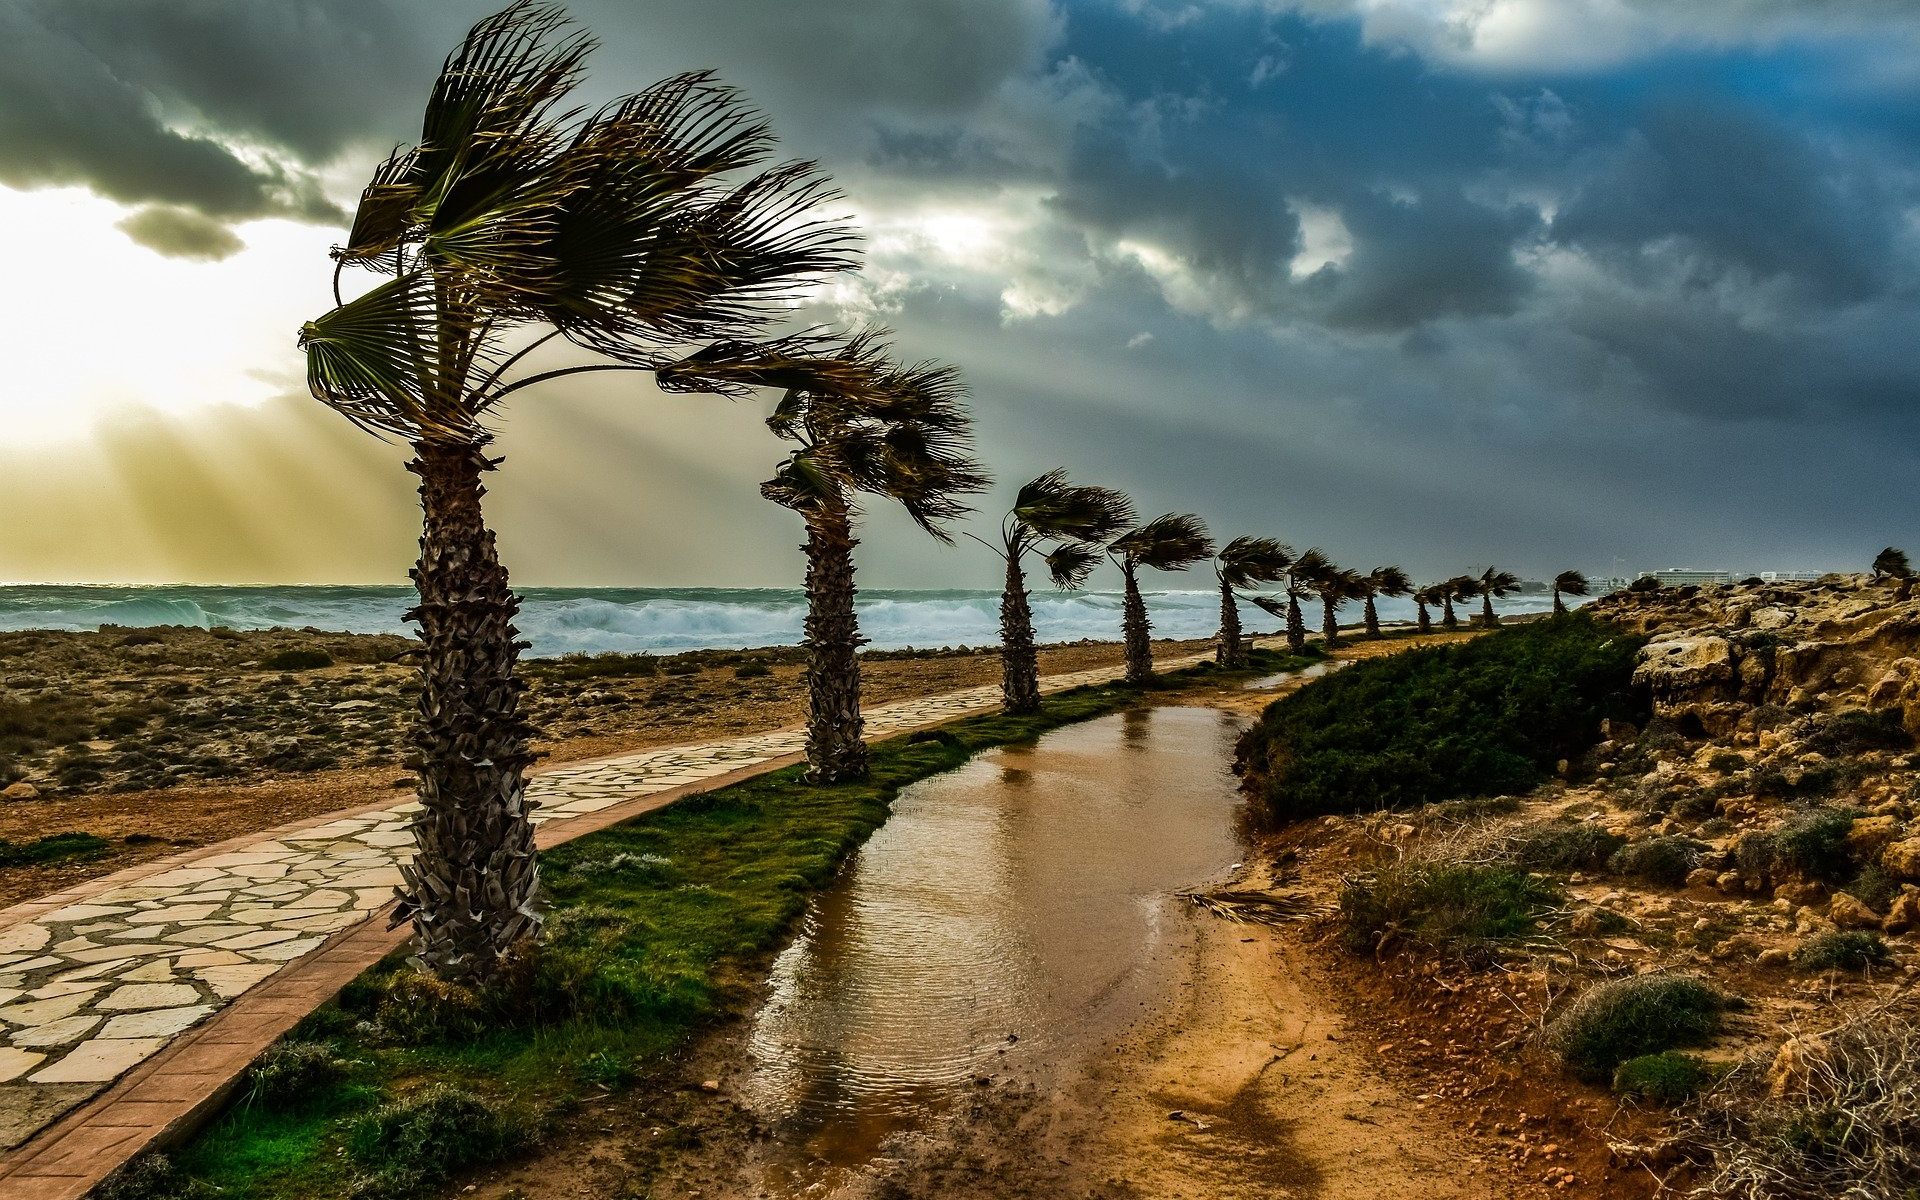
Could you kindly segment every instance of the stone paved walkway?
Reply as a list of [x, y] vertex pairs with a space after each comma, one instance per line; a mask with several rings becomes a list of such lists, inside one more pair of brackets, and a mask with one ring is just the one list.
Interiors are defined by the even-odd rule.
[[[191, 852], [148, 868], [130, 881], [98, 880], [46, 902], [33, 902], [0, 912], [0, 1147], [12, 1148], [162, 1050], [169, 1042], [389, 902], [412, 843], [409, 822], [419, 805], [407, 802], [262, 833], [256, 840]], [[638, 796], [694, 784], [802, 750], [803, 732], [784, 730], [555, 767], [534, 774], [527, 791], [538, 803], [535, 822], [596, 824], [583, 818]], [[866, 716], [867, 734], [876, 738], [998, 706], [998, 684], [874, 708]], [[1118, 667], [1045, 677], [1044, 692], [1113, 680]], [[1174, 670], [1205, 660], [1198, 655], [1160, 663]]]

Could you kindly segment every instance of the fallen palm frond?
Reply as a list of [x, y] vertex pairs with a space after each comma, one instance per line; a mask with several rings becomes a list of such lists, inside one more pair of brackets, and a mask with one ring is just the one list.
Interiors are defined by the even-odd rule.
[[1303, 920], [1315, 915], [1319, 908], [1309, 893], [1298, 888], [1281, 891], [1224, 890], [1210, 891], [1184, 891], [1175, 894], [1218, 917], [1237, 923], [1254, 923], [1275, 926], [1286, 922]]

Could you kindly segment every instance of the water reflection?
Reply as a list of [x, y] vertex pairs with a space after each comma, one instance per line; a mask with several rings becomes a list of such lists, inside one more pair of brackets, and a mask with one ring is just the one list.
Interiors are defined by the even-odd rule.
[[1024, 1053], [1059, 1051], [1106, 1005], [1137, 1002], [1146, 985], [1137, 970], [1159, 938], [1169, 892], [1215, 876], [1240, 858], [1237, 797], [1228, 767], [1241, 720], [1218, 710], [1172, 707], [1132, 711], [1054, 732], [1034, 745], [999, 749], [903, 792], [888, 823], [863, 848], [841, 881], [821, 896], [773, 972], [771, 997], [754, 1022], [749, 1098], [764, 1115], [780, 1123], [793, 1152], [768, 1184], [814, 1195], [875, 1154], [885, 1136], [917, 1124], [978, 1075], [991, 1073], [1012, 1045]]

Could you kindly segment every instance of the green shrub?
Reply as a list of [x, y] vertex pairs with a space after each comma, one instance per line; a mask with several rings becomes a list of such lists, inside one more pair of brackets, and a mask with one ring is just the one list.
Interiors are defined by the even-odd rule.
[[1862, 930], [1832, 930], [1811, 937], [1793, 952], [1793, 962], [1798, 968], [1810, 971], [1848, 970], [1855, 971], [1890, 962], [1890, 952], [1884, 940], [1878, 933]]
[[265, 670], [306, 670], [326, 668], [333, 665], [334, 660], [326, 651], [309, 648], [295, 648], [274, 653], [262, 659], [259, 665]]
[[291, 1108], [305, 1102], [344, 1080], [348, 1074], [349, 1064], [340, 1059], [325, 1045], [303, 1042], [282, 1042], [272, 1045], [249, 1069], [244, 1084], [247, 1103], [275, 1109]]
[[93, 860], [105, 855], [112, 848], [106, 840], [90, 833], [70, 832], [46, 836], [29, 843], [16, 843], [0, 838], [0, 867], [49, 864], [63, 862]]
[[1697, 867], [1709, 847], [1701, 842], [1684, 836], [1656, 836], [1622, 846], [1611, 858], [1609, 865], [1613, 871], [1660, 886], [1678, 887], [1683, 885], [1688, 874]]
[[769, 677], [772, 673], [771, 668], [764, 663], [748, 663], [735, 667], [734, 672], [735, 679], [747, 679]]
[[1530, 827], [1513, 835], [1502, 849], [1501, 857], [1512, 864], [1530, 870], [1588, 870], [1603, 867], [1628, 840], [1591, 822], [1555, 821]]
[[659, 672], [659, 658], [652, 654], [603, 653], [599, 654], [569, 654], [550, 660], [537, 660], [527, 664], [526, 671], [529, 677], [547, 677], [563, 680], [581, 680], [612, 677], [651, 677]]
[[530, 1134], [524, 1123], [494, 1104], [457, 1086], [438, 1084], [379, 1107], [353, 1124], [345, 1144], [350, 1159], [372, 1173], [356, 1182], [354, 1197], [368, 1200], [408, 1194], [442, 1182], [461, 1169], [502, 1158], [527, 1142]]
[[1821, 806], [1798, 814], [1768, 836], [1773, 856], [1773, 867], [1776, 872], [1783, 870], [1829, 884], [1843, 883], [1853, 877], [1856, 869], [1847, 844], [1848, 835], [1859, 814], [1856, 810]]
[[386, 980], [375, 1013], [375, 1022], [391, 1037], [408, 1044], [468, 1040], [484, 1031], [487, 1013], [485, 1003], [473, 991], [458, 984], [444, 981], [427, 972], [410, 968], [397, 972]]
[[1709, 769], [1722, 774], [1731, 774], [1746, 770], [1748, 764], [1744, 756], [1730, 751], [1723, 751], [1713, 754], [1707, 764]]
[[1718, 1032], [1726, 998], [1702, 979], [1672, 974], [1648, 974], [1598, 983], [1584, 992], [1546, 1028], [1546, 1043], [1579, 1077], [1594, 1082], [1606, 1081], [1625, 1061], [1679, 1047], [1702, 1044]]
[[116, 1170], [90, 1194], [93, 1200], [209, 1200], [217, 1194], [214, 1189], [180, 1171], [167, 1155], [152, 1151], [132, 1159]]
[[1559, 893], [1548, 881], [1513, 867], [1415, 861], [1393, 864], [1369, 875], [1348, 878], [1340, 889], [1339, 904], [1343, 942], [1355, 952], [1370, 952], [1401, 938], [1427, 948], [1469, 950], [1524, 937], [1536, 931], [1539, 919], [1559, 900]]
[[1877, 912], [1885, 912], [1902, 891], [1902, 881], [1876, 865], [1869, 865], [1844, 890]]
[[1275, 824], [1320, 814], [1426, 804], [1460, 797], [1523, 793], [1549, 777], [1557, 760], [1577, 758], [1597, 737], [1602, 718], [1644, 721], [1648, 707], [1629, 682], [1640, 641], [1580, 613], [1561, 620], [1517, 625], [1456, 645], [1422, 648], [1355, 664], [1276, 701], [1239, 743], [1237, 765], [1263, 818]]
[[1619, 1065], [1613, 1076], [1613, 1090], [1618, 1096], [1671, 1107], [1683, 1103], [1707, 1088], [1716, 1080], [1718, 1073], [1708, 1063], [1696, 1056], [1672, 1051], [1630, 1058]]
[[1812, 727], [1803, 739], [1804, 748], [1832, 758], [1856, 755], [1865, 751], [1905, 749], [1913, 744], [1904, 727], [1902, 711], [1897, 708], [1877, 711], [1846, 709], [1812, 718], [1809, 723]]

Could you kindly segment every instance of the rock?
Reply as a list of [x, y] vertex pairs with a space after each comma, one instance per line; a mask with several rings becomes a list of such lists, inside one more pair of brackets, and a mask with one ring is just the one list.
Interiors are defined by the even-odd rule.
[[1718, 886], [1721, 873], [1707, 867], [1701, 867], [1689, 872], [1685, 879], [1685, 885], [1689, 888], [1711, 889]]
[[1856, 819], [1846, 835], [1846, 844], [1850, 854], [1856, 862], [1867, 863], [1873, 861], [1883, 847], [1895, 840], [1899, 832], [1899, 823], [1892, 815], [1879, 815]]
[[1882, 931], [1892, 934], [1901, 934], [1920, 928], [1920, 890], [1908, 885], [1890, 904], [1888, 914], [1881, 923]]
[[1827, 1048], [1825, 1041], [1817, 1037], [1801, 1036], [1789, 1039], [1779, 1048], [1767, 1074], [1770, 1097], [1777, 1100], [1804, 1094], [1813, 1078], [1815, 1066], [1824, 1058]]
[[1727, 895], [1737, 895], [1745, 891], [1745, 881], [1743, 876], [1737, 871], [1728, 870], [1720, 873], [1716, 878], [1715, 883], [1719, 891]]
[[39, 790], [33, 784], [21, 781], [12, 784], [0, 790], [0, 800], [11, 802], [36, 800], [40, 795]]
[[1755, 959], [1756, 966], [1765, 969], [1776, 969], [1783, 968], [1789, 965], [1791, 961], [1791, 951], [1783, 947], [1772, 947], [1761, 952]]
[[1638, 735], [1638, 728], [1629, 722], [1612, 718], [1601, 721], [1600, 732], [1603, 741], [1623, 745], [1636, 739]]
[[1882, 924], [1881, 916], [1859, 899], [1844, 892], [1834, 893], [1830, 900], [1827, 915], [1834, 925], [1842, 929], [1879, 929]]
[[1822, 885], [1809, 881], [1791, 881], [1777, 886], [1773, 893], [1776, 898], [1784, 898], [1797, 906], [1816, 906], [1826, 899], [1826, 890]]
[[370, 709], [379, 707], [378, 703], [371, 700], [358, 699], [338, 702], [329, 706], [330, 711], [352, 711]]
[[1890, 843], [1882, 848], [1879, 862], [1884, 870], [1897, 877], [1910, 880], [1920, 880], [1920, 838], [1907, 838]]

